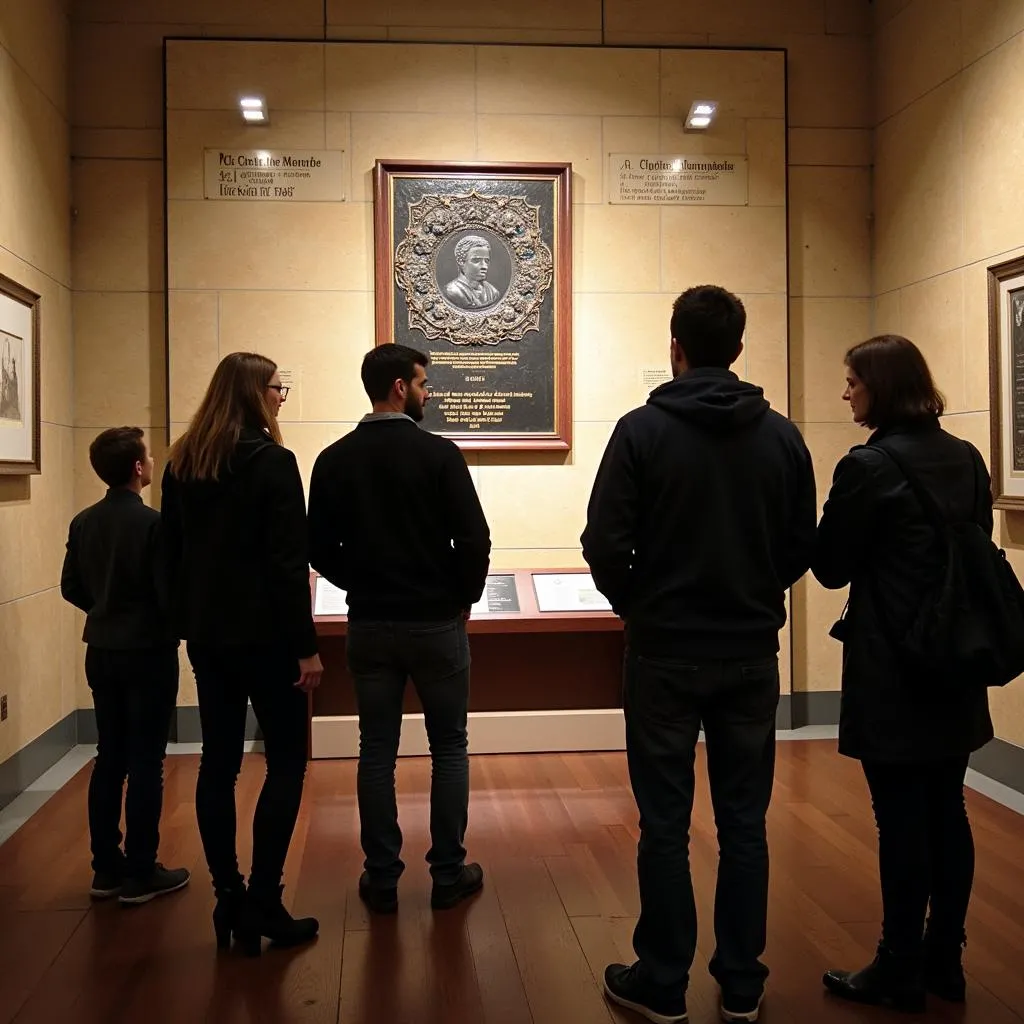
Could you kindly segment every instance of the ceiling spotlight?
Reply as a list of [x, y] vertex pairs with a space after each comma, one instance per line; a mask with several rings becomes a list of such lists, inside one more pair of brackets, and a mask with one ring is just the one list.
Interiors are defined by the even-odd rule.
[[684, 131], [703, 131], [710, 127], [716, 114], [718, 105], [717, 101], [705, 100], [699, 100], [692, 103], [684, 122]]
[[269, 122], [268, 113], [264, 98], [257, 96], [242, 96], [239, 102], [241, 112], [244, 122], [252, 124], [264, 124]]

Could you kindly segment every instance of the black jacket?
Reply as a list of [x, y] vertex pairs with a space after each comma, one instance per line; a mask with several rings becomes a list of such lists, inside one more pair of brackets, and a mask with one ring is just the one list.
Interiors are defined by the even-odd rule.
[[[969, 754], [994, 736], [985, 689], [965, 690], [958, 699], [929, 696], [927, 680], [905, 678], [896, 664], [887, 636], [898, 636], [906, 629], [923, 595], [937, 582], [943, 570], [943, 555], [937, 536], [901, 471], [878, 447], [895, 449], [952, 520], [978, 522], [990, 536], [993, 524], [989, 474], [976, 448], [940, 430], [937, 419], [873, 434], [866, 445], [856, 447], [839, 462], [820, 523], [812, 570], [823, 586], [835, 589], [851, 584], [845, 627], [839, 752], [858, 759], [884, 761], [917, 761]], [[880, 626], [880, 615], [889, 623], [888, 633]]]
[[315, 462], [310, 485], [309, 518], [312, 567], [346, 593], [351, 620], [439, 621], [457, 616], [480, 598], [486, 580], [490, 549], [489, 529], [465, 461], [453, 442], [423, 430], [407, 417], [388, 415], [361, 422], [353, 431], [324, 450]]
[[162, 515], [176, 635], [193, 643], [221, 646], [264, 646], [284, 648], [297, 658], [310, 657], [318, 651], [312, 616], [304, 494], [295, 455], [257, 429], [246, 429], [219, 481], [179, 481], [168, 467], [163, 476]]
[[159, 551], [160, 513], [144, 504], [140, 496], [129, 490], [118, 488], [109, 490], [102, 500], [78, 513], [71, 522], [61, 581], [61, 593], [65, 599], [87, 613], [83, 639], [88, 645], [107, 650], [134, 650], [177, 646], [169, 621], [166, 589], [162, 585]]
[[784, 592], [807, 570], [814, 539], [816, 500], [811, 458], [796, 426], [770, 409], [761, 389], [741, 381], [728, 370], [705, 368], [689, 371], [653, 391], [646, 405], [619, 420], [604, 455], [591, 496], [582, 544], [596, 584], [627, 624], [629, 645], [640, 652], [707, 659], [769, 656], [778, 650], [778, 634], [785, 621]]

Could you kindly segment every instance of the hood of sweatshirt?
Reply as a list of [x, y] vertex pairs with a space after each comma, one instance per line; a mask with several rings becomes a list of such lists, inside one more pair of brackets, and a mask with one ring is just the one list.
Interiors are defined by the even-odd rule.
[[761, 388], [742, 381], [731, 371], [717, 368], [701, 368], [687, 371], [656, 389], [649, 395], [648, 402], [672, 415], [711, 431], [729, 433], [745, 429], [760, 420], [771, 408]]

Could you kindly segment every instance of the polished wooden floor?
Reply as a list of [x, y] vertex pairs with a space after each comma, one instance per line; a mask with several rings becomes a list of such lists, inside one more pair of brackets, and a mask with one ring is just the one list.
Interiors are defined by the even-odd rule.
[[[605, 1024], [639, 1019], [604, 1004], [598, 980], [607, 961], [631, 959], [630, 937], [638, 907], [635, 873], [636, 815], [622, 755], [616, 754], [475, 757], [469, 847], [487, 873], [485, 890], [472, 904], [436, 915], [429, 910], [426, 864], [429, 762], [405, 759], [398, 770], [407, 865], [397, 917], [370, 920], [354, 891], [360, 863], [352, 762], [314, 762], [310, 767], [305, 803], [286, 869], [286, 898], [298, 913], [317, 913], [323, 926], [317, 944], [298, 952], [267, 952], [257, 961], [215, 952], [209, 919], [212, 899], [196, 830], [192, 801], [198, 758], [169, 757], [161, 855], [165, 863], [193, 868], [193, 884], [183, 892], [131, 911], [110, 903], [90, 905], [85, 800], [87, 767], [0, 849], [0, 1022], [125, 1024], [283, 1022], [329, 1024]], [[770, 830], [773, 864], [768, 963], [772, 970], [762, 1019], [770, 1024], [812, 1024], [885, 1020], [887, 1012], [838, 1004], [823, 996], [818, 979], [828, 966], [857, 966], [871, 957], [879, 918], [873, 824], [859, 766], [835, 755], [833, 742], [781, 744]], [[969, 931], [969, 1001], [965, 1010], [935, 1003], [926, 1019], [987, 1024], [1024, 1022], [1024, 818], [973, 792], [969, 798], [978, 849], [977, 881]], [[710, 929], [716, 843], [708, 796], [701, 786], [694, 817], [692, 859], [702, 930], [689, 996], [691, 1021], [716, 1021], [716, 989], [705, 971], [713, 943]], [[249, 820], [262, 773], [262, 757], [249, 755], [238, 786], [242, 822]]]

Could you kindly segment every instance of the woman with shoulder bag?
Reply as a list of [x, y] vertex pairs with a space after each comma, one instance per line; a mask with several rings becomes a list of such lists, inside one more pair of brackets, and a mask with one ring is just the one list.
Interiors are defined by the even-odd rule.
[[874, 429], [866, 445], [856, 447], [839, 462], [820, 522], [812, 572], [827, 589], [851, 585], [848, 611], [831, 633], [843, 642], [842, 697], [838, 751], [863, 762], [879, 834], [879, 864], [883, 909], [882, 937], [875, 960], [861, 971], [827, 971], [823, 984], [841, 998], [913, 1012], [924, 1011], [927, 991], [950, 1001], [964, 1001], [962, 954], [974, 869], [974, 844], [962, 791], [970, 754], [993, 737], [986, 687], [964, 678], [956, 687], [943, 686], [908, 665], [895, 638], [905, 635], [929, 596], [942, 584], [948, 550], [914, 488], [922, 488], [949, 523], [977, 523], [990, 538], [993, 524], [989, 474], [977, 449], [940, 428], [944, 405], [922, 353], [906, 338], [886, 334], [855, 345], [846, 355], [846, 399], [855, 422]]
[[[282, 904], [282, 872], [301, 802], [307, 755], [307, 693], [319, 684], [322, 671], [311, 611], [304, 493], [295, 456], [283, 446], [276, 415], [287, 394], [274, 363], [258, 354], [235, 352], [220, 361], [205, 396], [185, 433], [172, 445], [161, 488], [164, 541], [177, 636], [184, 639], [196, 679], [203, 741], [196, 795], [199, 828], [217, 899], [213, 918], [218, 946], [228, 947], [232, 936], [250, 955], [260, 952], [262, 935], [278, 945], [294, 945], [314, 938], [319, 928], [315, 918], [294, 920]], [[235, 787], [243, 756], [247, 707], [250, 701], [265, 742], [266, 776], [254, 815], [252, 867], [247, 890], [237, 862]]]

